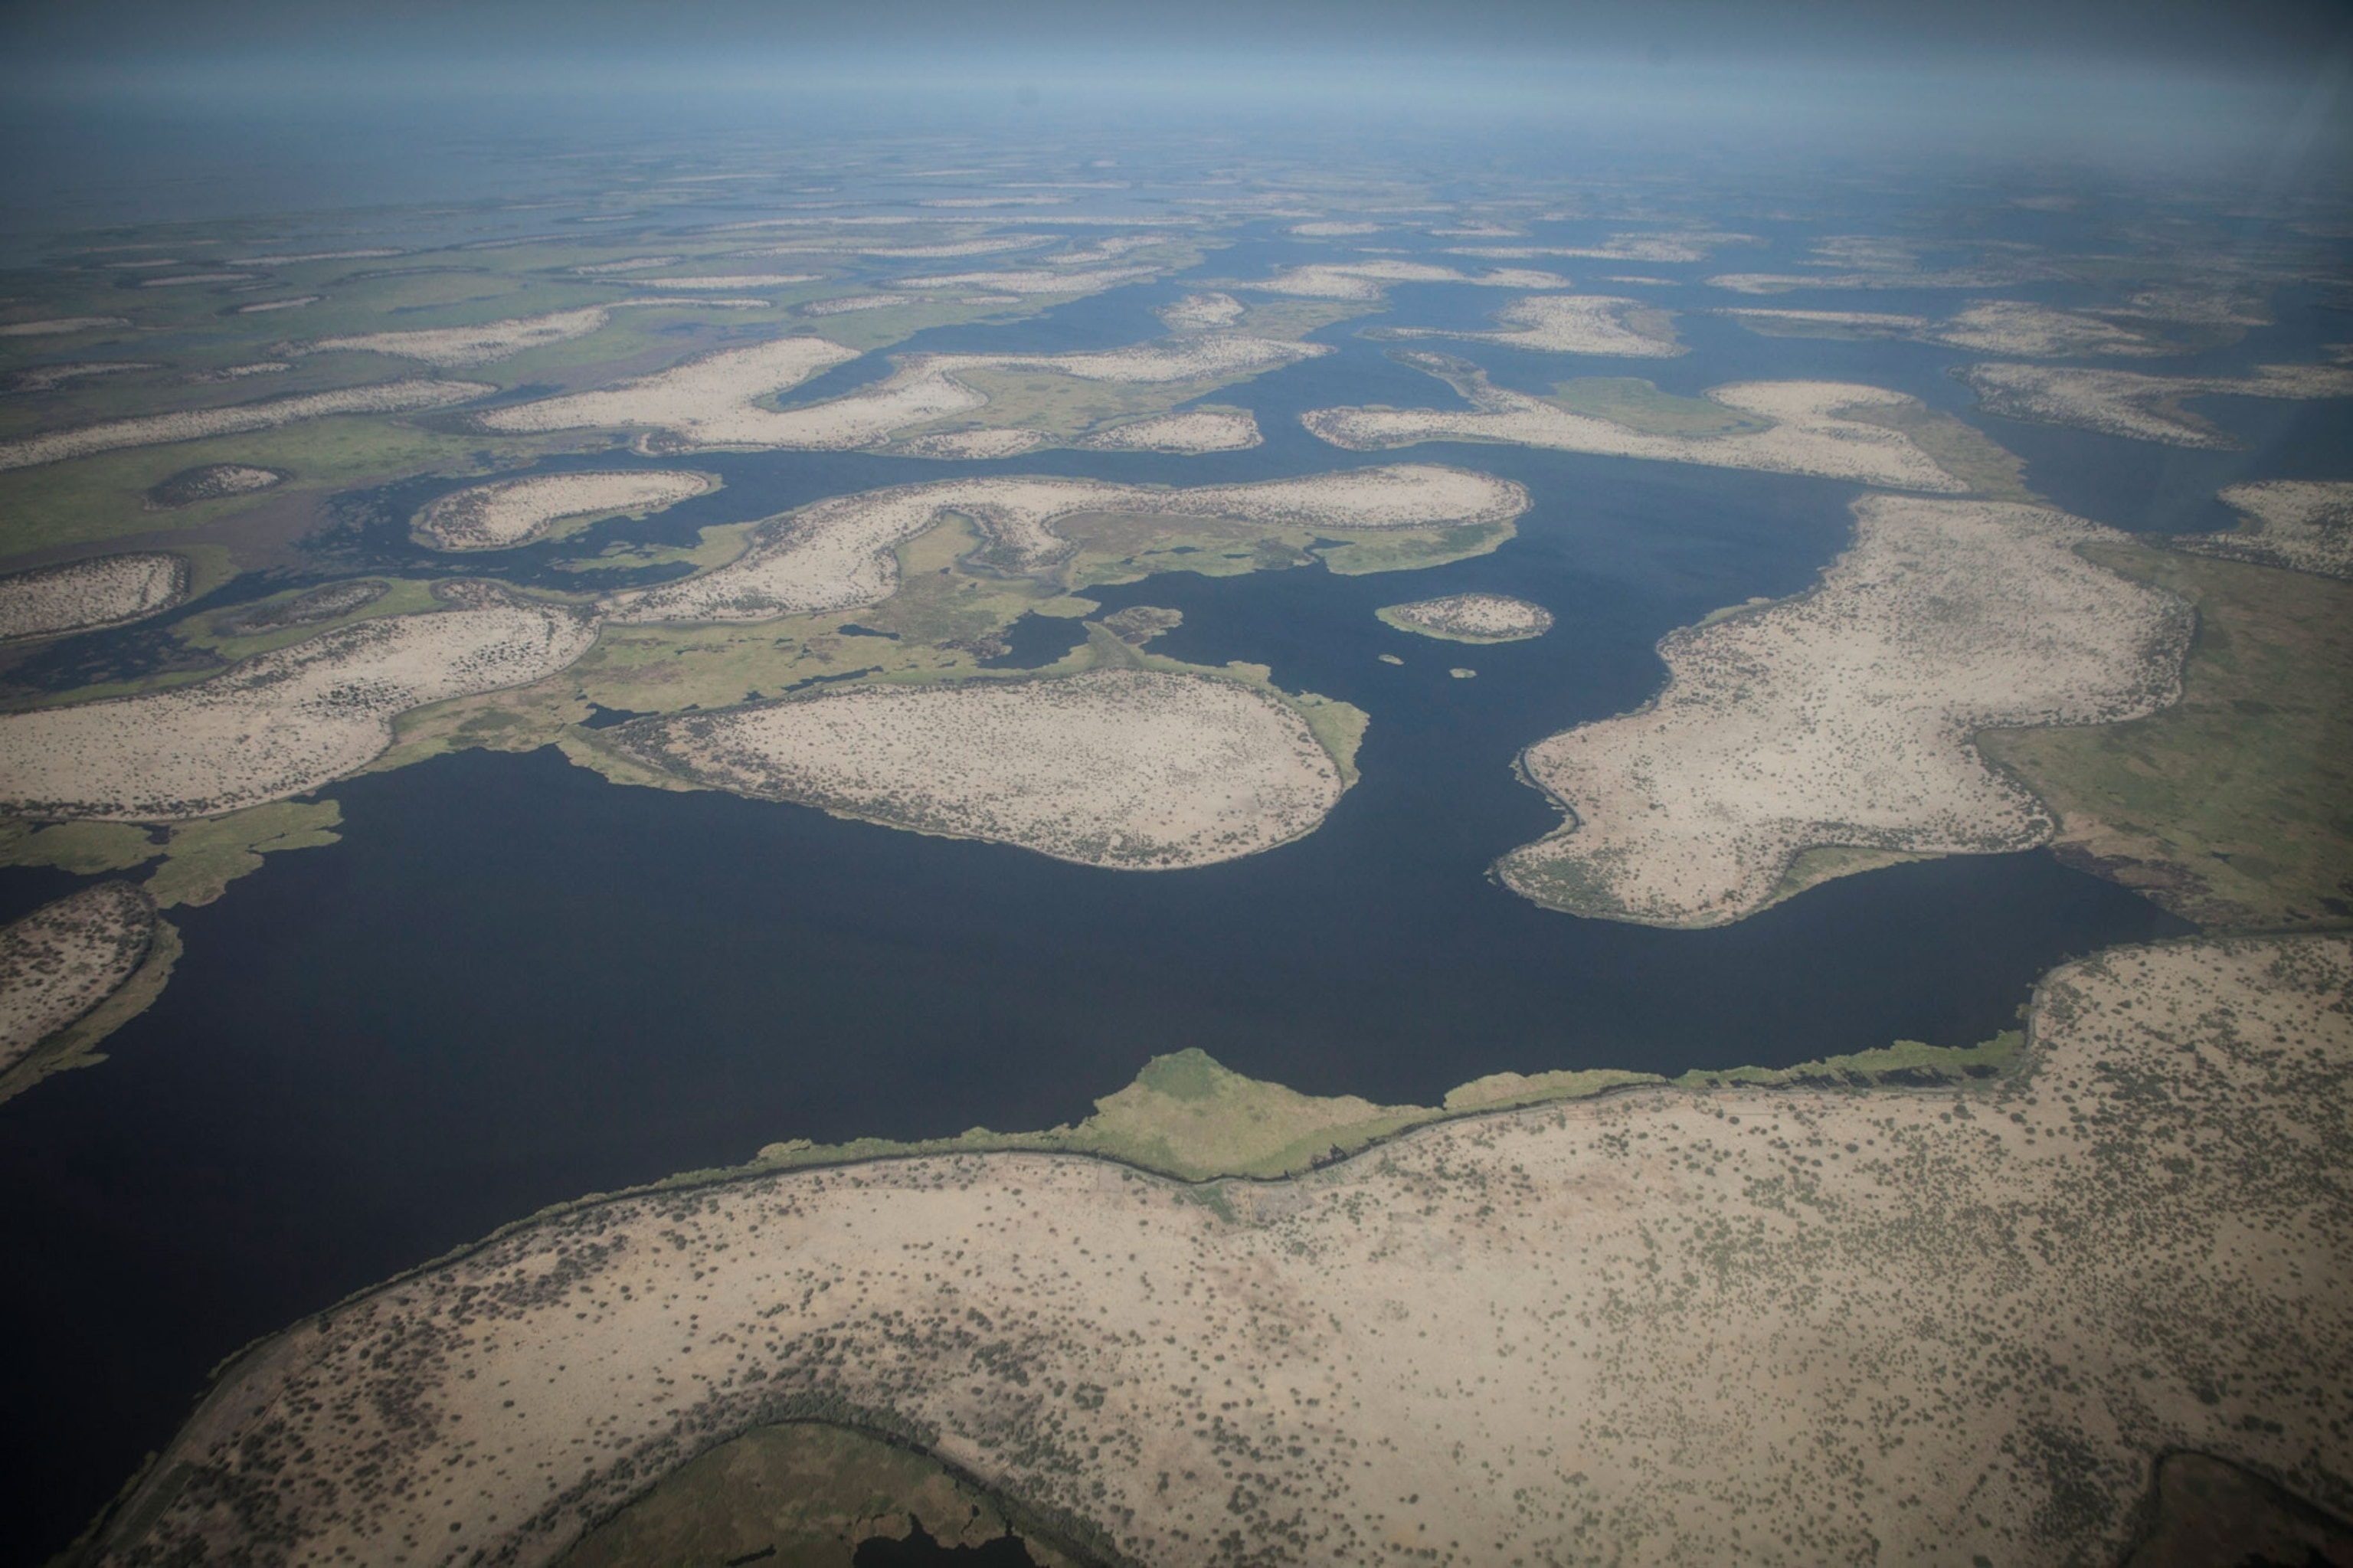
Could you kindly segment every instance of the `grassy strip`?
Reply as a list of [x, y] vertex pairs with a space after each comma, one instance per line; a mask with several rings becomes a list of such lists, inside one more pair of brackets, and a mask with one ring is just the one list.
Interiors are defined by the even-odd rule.
[[130, 977], [90, 1012], [42, 1042], [33, 1052], [0, 1075], [0, 1103], [24, 1092], [51, 1074], [95, 1065], [106, 1059], [96, 1048], [117, 1030], [144, 1012], [162, 994], [184, 947], [177, 927], [159, 918], [155, 923], [146, 957]]

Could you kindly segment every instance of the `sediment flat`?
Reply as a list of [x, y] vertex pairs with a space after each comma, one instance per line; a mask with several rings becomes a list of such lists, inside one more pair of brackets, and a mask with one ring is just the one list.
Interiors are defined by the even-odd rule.
[[1381, 1562], [2120, 1562], [2157, 1455], [2189, 1448], [2259, 1470], [2337, 1512], [2353, 1510], [2353, 1441], [2327, 1392], [2353, 1384], [2353, 1208], [2333, 1173], [2353, 1160], [2353, 944], [2306, 937], [2119, 949], [2054, 971], [2038, 991], [2021, 1069], [1992, 1083], [1929, 1090], [1646, 1089], [1440, 1124], [1290, 1181], [1188, 1185], [1078, 1155], [965, 1155], [792, 1171], [598, 1202], [534, 1222], [312, 1318], [238, 1361], [94, 1542], [93, 1562], [423, 1560], [542, 1564], [663, 1476], [738, 1433], [789, 1418], [862, 1425], [958, 1466], [1104, 1562], [1166, 1566]]
[[35, 466], [114, 450], [173, 443], [278, 428], [291, 422], [351, 414], [396, 413], [447, 407], [491, 393], [497, 388], [472, 382], [413, 379], [213, 408], [134, 417], [0, 443], [0, 470]]
[[1500, 521], [1519, 515], [1528, 502], [1521, 487], [1486, 475], [1434, 465], [1388, 465], [1257, 483], [1168, 490], [1075, 479], [1022, 478], [954, 480], [834, 497], [763, 524], [742, 557], [700, 577], [616, 598], [607, 607], [613, 620], [627, 621], [748, 621], [877, 604], [892, 593], [899, 578], [892, 550], [954, 514], [970, 516], [988, 535], [1006, 566], [1029, 571], [1052, 564], [1071, 548], [1052, 529], [1054, 519], [1088, 512], [1124, 512], [1175, 517], [1225, 517], [1275, 525], [1305, 525], [1335, 530], [1379, 530]]
[[1841, 416], [1852, 408], [1913, 406], [1916, 401], [1900, 393], [1857, 384], [1804, 381], [1740, 383], [1709, 389], [1705, 396], [1729, 408], [1772, 421], [1766, 429], [1722, 435], [1687, 436], [1646, 433], [1599, 418], [1569, 411], [1536, 397], [1493, 386], [1483, 371], [1441, 355], [1404, 355], [1399, 357], [1448, 381], [1473, 404], [1470, 410], [1338, 408], [1310, 410], [1300, 417], [1312, 434], [1347, 450], [1377, 450], [1435, 440], [1478, 440], [1764, 471], [1807, 473], [1897, 489], [1955, 493], [1968, 489], [1898, 430]]
[[45, 1039], [90, 1012], [129, 979], [145, 959], [153, 933], [156, 914], [152, 899], [130, 883], [100, 883], [48, 904], [0, 930], [0, 1074], [25, 1058]]
[[435, 548], [455, 551], [512, 548], [540, 538], [565, 519], [588, 515], [658, 511], [715, 488], [714, 477], [691, 471], [589, 471], [529, 476], [467, 487], [436, 500], [417, 515], [415, 533]]
[[486, 584], [450, 584], [437, 591], [451, 608], [438, 612], [362, 620], [249, 659], [202, 683], [126, 698], [0, 715], [0, 809], [15, 815], [63, 819], [162, 821], [212, 816], [304, 792], [366, 765], [391, 745], [396, 716], [430, 703], [528, 683], [563, 668], [585, 652], [596, 636], [593, 618]]
[[142, 552], [95, 557], [0, 577], [0, 641], [88, 630], [125, 623], [169, 608], [186, 599], [192, 576], [185, 558], [166, 552]]
[[1969, 737], [1982, 727], [2112, 723], [2153, 713], [2175, 701], [2195, 617], [2179, 599], [2087, 562], [2073, 546], [2126, 536], [2052, 510], [2016, 505], [1881, 496], [1855, 503], [1856, 539], [1809, 593], [1671, 633], [1658, 648], [1670, 673], [1665, 691], [1644, 709], [1554, 735], [1524, 753], [1523, 773], [1572, 815], [1564, 829], [1497, 862], [1504, 885], [1539, 903], [1585, 916], [1677, 927], [1726, 925], [1776, 902], [1802, 852], [1829, 847], [1911, 854], [1990, 853], [2041, 845], [2054, 830], [2049, 812], [2021, 783], [1985, 766]]
[[2178, 536], [2169, 542], [2175, 549], [2353, 580], [2353, 481], [2266, 481], [2231, 486], [2219, 498], [2245, 516], [2242, 526], [2234, 532]]
[[1055, 678], [913, 686], [871, 685], [715, 714], [635, 722], [615, 736], [617, 744], [639, 761], [731, 792], [791, 801], [905, 829], [1008, 843], [1082, 864], [1128, 870], [1181, 869], [1260, 853], [1314, 831], [1345, 789], [1338, 768], [1298, 714], [1273, 698], [1231, 680], [1158, 672], [1099, 671]]

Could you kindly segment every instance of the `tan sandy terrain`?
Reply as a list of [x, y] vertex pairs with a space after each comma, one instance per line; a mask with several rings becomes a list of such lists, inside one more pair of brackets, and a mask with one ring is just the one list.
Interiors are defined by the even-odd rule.
[[341, 415], [396, 413], [446, 407], [494, 392], [492, 386], [461, 381], [412, 379], [212, 408], [141, 416], [35, 436], [0, 445], [0, 470], [34, 466], [120, 449], [165, 444], [271, 429], [293, 422]]
[[1583, 915], [1679, 927], [1725, 925], [1777, 902], [1802, 853], [1830, 847], [1904, 854], [1996, 853], [2042, 844], [2054, 831], [2049, 813], [2021, 783], [1986, 766], [1970, 740], [1981, 727], [2108, 723], [2147, 715], [2175, 702], [2195, 617], [2179, 599], [2087, 562], [2073, 546], [2126, 536], [2052, 510], [1986, 503], [1872, 496], [1855, 503], [1856, 540], [1808, 593], [1672, 632], [1659, 647], [1671, 676], [1663, 693], [1644, 709], [1549, 736], [1523, 755], [1524, 775], [1572, 814], [1569, 825], [1496, 863], [1503, 882], [1533, 900]]
[[139, 280], [139, 286], [142, 288], [162, 288], [254, 281], [252, 274], [231, 271], [204, 271]]
[[1971, 366], [1954, 373], [1978, 394], [1979, 408], [1994, 415], [2190, 448], [2230, 450], [2239, 445], [2234, 439], [2183, 408], [2182, 399], [2203, 395], [2290, 399], [2310, 399], [2353, 396], [2353, 367], [2339, 366], [2262, 366], [2249, 377], [2158, 376], [2126, 371], [2040, 366], [1998, 363]]
[[1377, 222], [1337, 220], [1314, 220], [1291, 225], [1287, 232], [1302, 238], [1321, 238], [1361, 236], [1378, 232], [1384, 226]]
[[793, 801], [902, 829], [1013, 844], [1078, 863], [1126, 870], [1183, 869], [1259, 853], [1313, 832], [1345, 788], [1336, 766], [1295, 710], [1239, 682], [1172, 673], [1109, 670], [1044, 679], [917, 686], [864, 686], [720, 713], [635, 722], [614, 737], [624, 751], [643, 763], [736, 793]]
[[900, 288], [924, 290], [980, 289], [1014, 295], [1057, 294], [1092, 292], [1153, 276], [1155, 270], [1147, 267], [1055, 271], [1043, 270], [969, 272], [908, 278], [897, 281]]
[[1231, 327], [1240, 321], [1246, 308], [1229, 294], [1219, 292], [1187, 294], [1183, 299], [1159, 308], [1155, 313], [1171, 332], [1210, 331]]
[[497, 409], [480, 417], [486, 428], [507, 431], [543, 430], [612, 425], [650, 427], [663, 433], [670, 449], [687, 450], [725, 446], [803, 450], [853, 450], [883, 442], [896, 430], [975, 411], [989, 398], [965, 378], [978, 372], [1047, 374], [1087, 381], [1145, 385], [1237, 378], [1330, 351], [1323, 346], [1241, 334], [1191, 335], [1105, 352], [1040, 355], [917, 355], [902, 358], [892, 375], [871, 386], [825, 402], [777, 410], [760, 407], [753, 400], [856, 355], [854, 352], [814, 337], [786, 338], [751, 349], [724, 351], [660, 374], [604, 389]]
[[1554, 626], [1554, 616], [1544, 608], [1523, 599], [1497, 594], [1474, 592], [1451, 595], [1386, 607], [1376, 612], [1381, 620], [1400, 630], [1444, 640], [1480, 643], [1520, 641], [1541, 636]]
[[171, 607], [188, 596], [190, 569], [183, 556], [163, 552], [144, 552], [94, 557], [0, 577], [0, 641], [52, 635], [124, 623]]
[[1087, 513], [1120, 512], [1174, 517], [1218, 517], [1335, 530], [1379, 530], [1495, 521], [1515, 517], [1528, 503], [1520, 486], [1482, 474], [1433, 465], [1393, 465], [1255, 483], [1166, 490], [1062, 477], [959, 479], [832, 497], [763, 524], [740, 558], [700, 577], [616, 597], [607, 609], [622, 621], [747, 621], [878, 604], [898, 586], [894, 549], [955, 514], [970, 517], [988, 535], [1003, 565], [1024, 571], [1051, 565], [1071, 548], [1052, 529], [1055, 519]]
[[324, 338], [306, 344], [286, 345], [289, 353], [367, 352], [416, 360], [447, 368], [495, 362], [533, 348], [585, 337], [603, 329], [610, 322], [610, 306], [597, 305], [460, 327], [395, 331]]
[[128, 327], [131, 323], [128, 319], [116, 316], [80, 316], [31, 321], [0, 324], [0, 337], [62, 335], [109, 328]]
[[2232, 486], [2221, 493], [2221, 500], [2245, 515], [2240, 529], [2228, 533], [2178, 536], [2169, 542], [2176, 549], [2353, 580], [2353, 481], [2268, 481]]
[[1684, 1563], [2111, 1563], [2124, 1555], [2158, 1454], [2188, 1447], [2252, 1467], [2340, 1512], [2353, 1507], [2353, 1444], [2335, 1393], [2353, 1383], [2353, 1217], [2340, 1177], [2353, 1155], [2353, 951], [2341, 937], [2123, 948], [2055, 971], [2039, 990], [2021, 1069], [1994, 1083], [1926, 1091], [1643, 1090], [1438, 1125], [1289, 1181], [1187, 1186], [1079, 1156], [975, 1154], [789, 1172], [600, 1202], [538, 1221], [309, 1320], [239, 1361], [95, 1542], [94, 1562], [542, 1563], [661, 1476], [741, 1431], [790, 1418], [850, 1421], [942, 1456], [1114, 1564]]
[[1073, 445], [1084, 450], [1151, 450], [1181, 453], [1202, 453], [1244, 450], [1262, 445], [1262, 435], [1251, 411], [1239, 408], [1198, 408], [1134, 420], [1079, 439]]
[[1494, 314], [1503, 330], [1480, 332], [1400, 328], [1386, 330], [1378, 335], [1406, 338], [1451, 337], [1542, 352], [1643, 357], [1672, 357], [1687, 352], [1674, 338], [1668, 314], [1638, 300], [1598, 295], [1537, 295], [1516, 301]]
[[0, 810], [31, 817], [159, 821], [211, 816], [307, 791], [366, 765], [392, 744], [394, 718], [425, 704], [529, 683], [563, 668], [585, 652], [596, 636], [591, 617], [480, 584], [447, 584], [437, 591], [451, 607], [438, 612], [362, 620], [251, 658], [202, 683], [126, 698], [0, 715]]
[[655, 270], [678, 264], [684, 259], [677, 255], [631, 258], [599, 263], [579, 265], [569, 269], [574, 274], [587, 277], [626, 274]]
[[569, 518], [625, 513], [637, 515], [665, 508], [716, 487], [712, 476], [680, 471], [605, 471], [535, 475], [467, 487], [437, 499], [417, 514], [413, 531], [432, 547], [453, 551], [510, 548], [533, 541]]
[[1909, 337], [1927, 330], [1932, 324], [1930, 318], [1915, 315], [1879, 313], [1752, 308], [1725, 308], [1714, 312], [1750, 329], [1767, 334], [1781, 333], [1798, 336], [1815, 334], [1863, 336]]
[[783, 287], [820, 281], [823, 275], [815, 273], [767, 273], [681, 276], [662, 276], [628, 280], [633, 282], [661, 289], [702, 290], [719, 290]]
[[289, 309], [299, 308], [320, 302], [327, 297], [322, 293], [251, 302], [236, 307], [235, 314], [264, 313]]
[[1055, 237], [1045, 234], [1017, 234], [977, 238], [925, 244], [864, 249], [859, 254], [871, 258], [887, 260], [940, 260], [976, 255], [995, 254], [1032, 248], [1050, 242]]
[[1766, 429], [1719, 435], [1684, 436], [1644, 432], [1491, 384], [1482, 371], [1438, 355], [1402, 356], [1450, 382], [1473, 404], [1470, 410], [1339, 408], [1303, 413], [1303, 424], [1319, 438], [1349, 450], [1374, 450], [1434, 440], [1480, 440], [1739, 469], [1812, 474], [1897, 489], [1952, 493], [1968, 489], [1900, 431], [1843, 416], [1850, 408], [1909, 406], [1915, 401], [1899, 393], [1856, 384], [1807, 381], [1739, 383], [1708, 389], [1706, 397], [1729, 408], [1772, 421]]
[[131, 977], [146, 957], [156, 922], [153, 900], [131, 884], [117, 881], [88, 887], [44, 906], [0, 930], [0, 1074], [17, 1064], [45, 1039], [90, 1012]]
[[2093, 313], [2067, 311], [2028, 302], [1978, 301], [1941, 322], [1920, 316], [1874, 313], [1740, 308], [1715, 312], [1753, 330], [1766, 334], [1906, 338], [1982, 352], [2031, 358], [2163, 355], [2179, 349]]
[[1556, 273], [1514, 269], [1495, 270], [1475, 276], [1452, 268], [1400, 260], [1368, 260], [1345, 263], [1316, 263], [1282, 270], [1272, 279], [1234, 285], [1249, 291], [1303, 298], [1371, 302], [1381, 298], [1392, 283], [1442, 282], [1529, 290], [1569, 288], [1571, 281]]
[[846, 296], [811, 302], [799, 307], [802, 313], [810, 316], [821, 316], [848, 313], [868, 310], [925, 303], [925, 296], [911, 294], [875, 293]]

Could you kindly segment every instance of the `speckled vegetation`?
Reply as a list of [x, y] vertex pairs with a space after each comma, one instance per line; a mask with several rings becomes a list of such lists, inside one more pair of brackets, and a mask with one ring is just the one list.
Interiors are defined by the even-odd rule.
[[1102, 1563], [1539, 1562], [1600, 1556], [1769, 1563], [2112, 1560], [2128, 1548], [2156, 1455], [2194, 1446], [2341, 1510], [2353, 1498], [2353, 1436], [2337, 1395], [2353, 1376], [2353, 1308], [2343, 1287], [2353, 1220], [2341, 1176], [2353, 1151], [2353, 943], [2309, 937], [2122, 949], [2058, 970], [2039, 989], [2021, 1069], [1968, 1087], [1909, 1092], [1659, 1088], [1448, 1122], [1285, 1182], [1188, 1185], [1070, 1155], [944, 1156], [776, 1174], [594, 1203], [545, 1218], [338, 1308], [245, 1357], [92, 1543], [91, 1562], [547, 1562], [670, 1470], [752, 1427], [809, 1418], [869, 1429], [941, 1455]]

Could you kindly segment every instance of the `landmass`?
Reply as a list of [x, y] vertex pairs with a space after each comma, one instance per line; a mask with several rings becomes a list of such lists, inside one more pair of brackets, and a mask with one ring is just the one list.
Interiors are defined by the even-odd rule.
[[1993, 363], [1966, 366], [1953, 373], [1978, 394], [1978, 407], [1992, 415], [2194, 449], [2232, 450], [2238, 441], [2183, 405], [2190, 397], [2222, 396], [2296, 400], [2353, 396], [2353, 366], [2263, 365], [2251, 376], [2160, 376], [2126, 371]]
[[1552, 272], [1518, 269], [1495, 269], [1476, 276], [1451, 267], [1423, 262], [1377, 260], [1338, 263], [1312, 263], [1282, 270], [1269, 279], [1229, 285], [1245, 291], [1334, 301], [1369, 302], [1380, 300], [1391, 284], [1401, 283], [1448, 283], [1527, 290], [1569, 288], [1571, 280]]
[[466, 487], [438, 499], [417, 514], [412, 532], [423, 542], [443, 550], [492, 550], [517, 547], [600, 518], [623, 514], [640, 516], [716, 489], [717, 477], [697, 472], [668, 471], [584, 471], [533, 475]]
[[[2194, 1448], [2345, 1510], [2353, 1452], [2327, 1393], [2353, 1376], [2353, 1312], [2330, 1287], [2353, 1233], [2345, 1198], [2308, 1174], [2346, 1160], [2353, 945], [2309, 937], [2126, 948], [2059, 969], [2039, 988], [2019, 1066], [1996, 1079], [1926, 1091], [1635, 1088], [1430, 1126], [1283, 1181], [1191, 1184], [1081, 1155], [962, 1153], [718, 1179], [565, 1209], [352, 1300], [248, 1352], [95, 1535], [88, 1563], [154, 1563], [199, 1548], [292, 1560], [391, 1551], [543, 1563], [708, 1450], [785, 1421], [852, 1425], [939, 1457], [1096, 1562], [1168, 1563], [1324, 1562], [1414, 1554], [1440, 1563], [1576, 1558], [1625, 1548], [1710, 1562], [1797, 1551], [1808, 1559], [2115, 1561], [2134, 1545], [2158, 1457]], [[1187, 1065], [1172, 1098], [1210, 1086]]]
[[792, 801], [913, 831], [1008, 843], [1082, 864], [1132, 870], [1181, 869], [1260, 853], [1313, 832], [1337, 801], [1346, 781], [1307, 723], [1286, 705], [1236, 681], [1155, 671], [1103, 670], [1043, 679], [916, 686], [867, 685], [715, 714], [637, 721], [618, 730], [613, 742], [635, 760], [736, 793]]
[[2353, 481], [2266, 481], [2232, 486], [2221, 493], [2221, 499], [2244, 515], [2241, 526], [2233, 532], [2176, 536], [2169, 543], [2174, 549], [2353, 580]]
[[1368, 330], [1367, 336], [1405, 338], [1453, 337], [1540, 352], [1642, 357], [1674, 357], [1689, 351], [1674, 338], [1671, 314], [1638, 300], [1599, 295], [1534, 295], [1513, 302], [1493, 314], [1503, 330], [1485, 332], [1396, 328]]
[[1900, 339], [1947, 344], [1978, 352], [2027, 358], [2051, 358], [2091, 355], [2148, 356], [2185, 352], [2181, 345], [2165, 343], [2095, 312], [2063, 310], [2031, 302], [1978, 300], [1941, 323], [1923, 316], [1867, 313], [1747, 308], [1720, 310], [1715, 313], [1765, 335]]
[[169, 412], [106, 422], [0, 443], [0, 471], [39, 465], [127, 448], [179, 443], [211, 437], [275, 429], [289, 423], [343, 415], [398, 413], [447, 407], [485, 395], [495, 388], [476, 383], [432, 380], [406, 380], [329, 392], [306, 394], [221, 408]]
[[125, 882], [100, 882], [50, 904], [0, 929], [0, 1098], [13, 1090], [14, 1071], [50, 1038], [91, 1012], [130, 979], [146, 959], [156, 930], [155, 906], [147, 895]]
[[0, 641], [50, 636], [122, 624], [164, 611], [186, 599], [192, 577], [187, 561], [177, 554], [144, 552], [93, 557], [0, 577]]
[[1970, 736], [1993, 725], [2102, 725], [2147, 715], [2177, 701], [2195, 616], [2180, 599], [2086, 561], [2075, 547], [2126, 536], [2053, 511], [1986, 503], [1872, 496], [1855, 503], [1856, 542], [1804, 596], [1736, 611], [1672, 633], [1659, 645], [1670, 679], [1662, 695], [1638, 712], [1570, 729], [1527, 748], [1520, 767], [1572, 820], [1555, 834], [1506, 854], [1495, 867], [1504, 885], [1538, 903], [1580, 915], [1674, 927], [1720, 926], [1755, 913], [1819, 880], [1905, 855], [2000, 853], [2044, 843], [2055, 827], [2042, 802], [2013, 779], [1983, 764]]
[[1525, 640], [1543, 635], [1555, 624], [1553, 615], [1542, 607], [1507, 595], [1471, 592], [1384, 607], [1374, 612], [1382, 621], [1399, 630], [1423, 636], [1470, 643], [1493, 643]]

